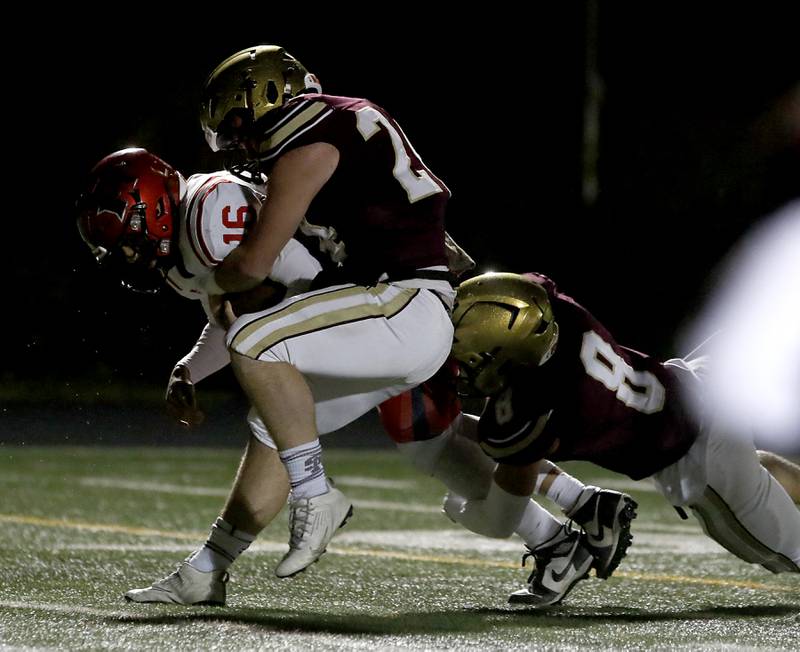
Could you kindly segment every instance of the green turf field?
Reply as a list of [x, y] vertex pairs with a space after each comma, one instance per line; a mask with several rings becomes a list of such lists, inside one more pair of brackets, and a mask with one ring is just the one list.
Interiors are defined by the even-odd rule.
[[443, 489], [433, 479], [418, 477], [394, 451], [327, 450], [325, 466], [355, 503], [355, 517], [341, 530], [320, 562], [295, 579], [279, 580], [271, 573], [288, 540], [285, 512], [233, 567], [227, 608], [126, 604], [121, 593], [164, 576], [205, 537], [208, 527], [218, 513], [237, 464], [238, 452], [228, 449], [0, 447], [0, 649], [71, 649], [204, 650], [211, 649], [358, 650], [413, 649], [436, 650], [594, 649], [800, 649], [800, 576], [774, 575], [739, 561], [702, 535], [694, 521], [683, 521], [647, 483], [634, 483], [586, 464], [566, 467], [586, 481], [628, 491], [639, 503], [639, 518], [633, 523], [634, 545], [613, 578], [606, 582], [593, 578], [579, 584], [561, 606], [542, 612], [506, 605], [507, 593], [522, 587], [529, 571], [520, 569], [521, 543], [484, 539], [457, 528], [438, 511]]

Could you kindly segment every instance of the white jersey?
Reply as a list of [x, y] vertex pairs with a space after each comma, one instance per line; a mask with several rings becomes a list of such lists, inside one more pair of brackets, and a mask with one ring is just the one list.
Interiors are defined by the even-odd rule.
[[245, 183], [226, 171], [207, 174], [195, 174], [188, 179], [185, 195], [182, 199], [179, 217], [178, 242], [180, 261], [167, 273], [167, 283], [182, 296], [198, 300], [205, 293], [202, 289], [202, 282], [226, 256], [231, 251], [242, 242], [246, 225], [254, 219], [264, 197], [263, 190]]
[[[178, 245], [179, 259], [166, 275], [166, 283], [183, 297], [200, 301], [209, 320], [194, 348], [178, 363], [189, 367], [193, 381], [197, 382], [227, 364], [229, 357], [224, 340], [224, 330], [217, 325], [209, 307], [205, 283], [216, 267], [243, 239], [247, 226], [255, 220], [265, 196], [265, 187], [248, 183], [226, 171], [189, 176], [181, 202], [178, 229]], [[285, 246], [276, 260], [269, 278], [287, 287], [287, 296], [306, 291], [311, 281], [321, 269], [319, 262], [296, 240], [292, 239]]]

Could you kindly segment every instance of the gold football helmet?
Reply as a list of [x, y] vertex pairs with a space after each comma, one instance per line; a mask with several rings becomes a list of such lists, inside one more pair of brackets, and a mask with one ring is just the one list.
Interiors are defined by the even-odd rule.
[[317, 78], [308, 72], [304, 66], [280, 46], [270, 45], [260, 45], [239, 51], [226, 59], [214, 69], [204, 86], [200, 109], [200, 122], [209, 146], [215, 151], [222, 149], [236, 149], [239, 145], [240, 135], [267, 112], [282, 105], [285, 101], [305, 90], [322, 91]]
[[459, 285], [452, 319], [455, 327], [452, 355], [459, 363], [459, 392], [469, 395], [494, 396], [506, 387], [510, 371], [521, 366], [538, 366], [547, 361], [554, 351], [558, 336], [558, 329], [546, 291], [541, 285], [518, 274], [504, 273], [488, 273], [473, 278]]

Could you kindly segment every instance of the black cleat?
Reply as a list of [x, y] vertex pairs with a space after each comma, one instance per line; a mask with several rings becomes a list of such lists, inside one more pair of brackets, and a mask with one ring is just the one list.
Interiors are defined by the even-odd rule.
[[587, 544], [595, 558], [594, 567], [598, 578], [605, 579], [609, 578], [620, 564], [633, 540], [630, 530], [631, 522], [636, 516], [637, 503], [629, 496], [619, 492], [587, 486], [574, 507], [566, 515], [584, 530]]
[[534, 607], [546, 607], [559, 604], [579, 581], [586, 578], [594, 562], [594, 557], [586, 542], [584, 533], [576, 530], [569, 530], [565, 525], [553, 539], [523, 555], [523, 565], [531, 555], [535, 561], [535, 567], [528, 580], [528, 587], [510, 594], [508, 601], [511, 604], [522, 604]]

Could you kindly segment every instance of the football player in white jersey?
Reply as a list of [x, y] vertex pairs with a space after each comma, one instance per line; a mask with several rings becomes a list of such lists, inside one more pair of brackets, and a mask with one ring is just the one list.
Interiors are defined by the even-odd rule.
[[[259, 433], [261, 441], [278, 449], [292, 485], [290, 550], [275, 570], [279, 577], [295, 575], [317, 559], [349, 510], [350, 502], [326, 483], [318, 435], [340, 428], [371, 409], [407, 393], [431, 378], [447, 359], [451, 343], [452, 272], [457, 269], [443, 224], [450, 190], [424, 163], [400, 126], [385, 110], [366, 99], [322, 94], [318, 79], [280, 46], [260, 45], [233, 54], [212, 72], [204, 88], [200, 119], [211, 149], [243, 149], [254, 167], [270, 177], [270, 191], [250, 237], [215, 268], [212, 296], [254, 288], [270, 270], [276, 253], [305, 217], [341, 235], [338, 268], [315, 279], [315, 290], [287, 300], [270, 309], [232, 319], [227, 338], [236, 375], [270, 432]], [[418, 456], [434, 474], [454, 461], [450, 444], [432, 454], [436, 446], [415, 441]], [[621, 494], [613, 495], [611, 511], [616, 542], [624, 541], [628, 529], [615, 518], [627, 506]], [[475, 479], [478, 469], [468, 464], [452, 475], [436, 475], [445, 482]], [[601, 568], [609, 574], [620, 555], [606, 553]], [[586, 493], [595, 497], [601, 493], [595, 488]]]
[[[167, 394], [168, 409], [180, 420], [191, 426], [203, 418], [197, 407], [192, 384], [200, 381], [229, 363], [230, 359], [225, 342], [225, 328], [218, 324], [209, 304], [206, 284], [213, 270], [230, 251], [240, 244], [265, 195], [265, 185], [248, 183], [226, 170], [208, 174], [194, 174], [187, 180], [185, 194], [181, 202], [180, 223], [178, 234], [179, 257], [165, 275], [165, 282], [181, 295], [201, 302], [209, 320], [195, 346], [174, 368]], [[281, 252], [270, 276], [270, 283], [249, 294], [250, 310], [240, 301], [237, 305], [237, 313], [260, 309], [283, 298], [306, 290], [321, 268], [319, 263], [298, 240], [291, 239]]]
[[[209, 320], [192, 350], [174, 366], [166, 398], [173, 414], [189, 426], [203, 419], [195, 401], [194, 384], [231, 362], [225, 343], [225, 329], [218, 322], [209, 305], [206, 285], [217, 263], [242, 240], [263, 199], [265, 189], [224, 171], [195, 175], [185, 180], [174, 168], [144, 149], [132, 148], [113, 153], [99, 162], [91, 171], [87, 190], [78, 201], [78, 229], [98, 262], [120, 277], [124, 286], [142, 292], [153, 292], [166, 283], [182, 296], [201, 302]], [[206, 545], [193, 554], [194, 565], [182, 564], [184, 574], [220, 566], [240, 554], [286, 502], [289, 484], [277, 452], [251, 437], [229, 497]], [[297, 240], [290, 239], [279, 255], [267, 282], [235, 301], [241, 313], [247, 305], [261, 308], [307, 288], [322, 266]], [[226, 572], [212, 572], [211, 592], [200, 596], [184, 595], [186, 602], [224, 603]], [[284, 479], [285, 492], [266, 494], [258, 489], [272, 474]], [[251, 508], [250, 496], [264, 495], [257, 509]], [[159, 593], [157, 584], [148, 591]], [[228, 524], [236, 523], [240, 530]]]
[[[193, 175], [187, 179], [168, 164], [142, 148], [129, 148], [111, 154], [100, 161], [91, 172], [87, 190], [78, 201], [78, 224], [80, 233], [101, 265], [113, 268], [125, 286], [139, 292], [153, 292], [165, 284], [184, 297], [200, 301], [209, 320], [193, 349], [175, 365], [167, 398], [171, 412], [190, 425], [203, 418], [196, 408], [191, 382], [198, 382], [231, 362], [224, 342], [225, 332], [210, 309], [206, 287], [216, 265], [241, 242], [265, 195], [265, 186], [258, 177], [251, 183], [227, 171]], [[321, 269], [319, 262], [297, 241], [291, 238], [280, 254], [267, 283], [246, 298], [253, 308], [275, 303], [285, 296], [304, 291]]]

